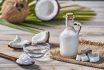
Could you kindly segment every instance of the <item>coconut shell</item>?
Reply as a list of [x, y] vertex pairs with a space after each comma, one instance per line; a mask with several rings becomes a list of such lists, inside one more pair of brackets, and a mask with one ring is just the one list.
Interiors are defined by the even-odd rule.
[[[35, 12], [36, 17], [42, 21], [48, 21], [53, 20], [56, 16], [57, 18], [58, 13], [59, 15], [60, 10], [60, 6], [58, 2], [58, 0], [53, 0], [57, 3], [58, 9], [56, 14], [52, 19], [46, 20], [39, 18], [40, 17], [36, 14], [36, 10], [35, 8]], [[36, 2], [35, 7], [36, 9], [36, 4], [37, 5], [39, 1], [42, 1], [40, 0], [36, 0]]]
[[28, 14], [29, 10], [28, 4], [27, 0], [5, 0], [2, 6], [1, 13], [1, 18], [2, 18], [10, 22], [17, 23], [24, 21]]

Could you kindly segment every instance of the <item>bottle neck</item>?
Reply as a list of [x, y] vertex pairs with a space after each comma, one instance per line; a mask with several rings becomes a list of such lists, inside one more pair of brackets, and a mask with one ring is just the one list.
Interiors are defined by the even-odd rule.
[[74, 22], [73, 18], [72, 20], [67, 20], [66, 18], [66, 28], [72, 28], [74, 23]]
[[74, 27], [74, 15], [71, 13], [67, 14], [66, 15], [66, 21], [65, 19], [66, 25], [66, 29], [69, 30], [73, 30], [75, 32], [76, 31]]

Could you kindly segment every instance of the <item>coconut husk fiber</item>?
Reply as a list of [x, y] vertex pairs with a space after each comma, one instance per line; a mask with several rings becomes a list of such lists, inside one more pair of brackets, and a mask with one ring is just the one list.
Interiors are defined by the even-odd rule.
[[28, 14], [29, 10], [28, 4], [27, 0], [5, 0], [3, 3], [1, 10], [1, 18], [2, 18], [10, 22], [16, 23], [24, 21]]
[[75, 58], [65, 57], [61, 56], [60, 54], [59, 47], [55, 48], [54, 48], [51, 50], [49, 55], [50, 57], [51, 58], [56, 60], [65, 62], [70, 63], [82, 65], [87, 66], [98, 68], [104, 69], [104, 43], [100, 42], [94, 42], [86, 40], [80, 40], [80, 43], [78, 48], [78, 50], [79, 48], [78, 53], [82, 52], [80, 51], [87, 48], [91, 48], [92, 50], [92, 52], [99, 52], [100, 54], [100, 61], [95, 63], [88, 62], [76, 61]]

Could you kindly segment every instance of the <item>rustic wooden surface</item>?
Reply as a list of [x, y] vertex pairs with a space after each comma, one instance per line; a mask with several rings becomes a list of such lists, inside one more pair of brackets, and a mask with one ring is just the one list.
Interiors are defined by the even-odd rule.
[[[80, 34], [80, 38], [91, 39], [89, 40], [96, 41], [103, 41], [104, 43], [104, 19], [103, 21], [104, 17], [104, 2], [102, 1], [84, 1], [68, 2], [64, 1], [65, 4], [77, 4], [89, 7], [96, 11], [97, 15], [92, 21], [87, 22], [83, 22], [84, 24], [82, 25], [82, 29]], [[42, 62], [36, 61], [36, 63], [34, 65], [30, 66], [20, 66], [16, 64], [16, 63], [5, 59], [0, 57], [0, 70], [102, 70], [104, 69], [100, 69], [89, 67], [84, 66], [80, 65], [77, 65], [69, 63], [59, 62], [60, 61], [51, 60], [48, 62]], [[31, 40], [31, 38], [34, 34], [18, 30], [14, 29], [4, 26], [0, 25], [0, 47], [3, 46], [7, 46], [8, 42], [12, 40], [15, 36], [15, 35], [19, 35], [25, 39]], [[64, 28], [64, 25], [60, 26], [50, 27], [48, 28], [49, 27], [45, 28], [43, 28], [48, 30], [52, 33], [51, 34], [50, 42], [57, 43], [59, 43], [58, 37], [60, 33]], [[6, 50], [8, 50], [7, 48]], [[1, 51], [3, 51], [2, 49]], [[13, 54], [12, 52], [11, 54]]]

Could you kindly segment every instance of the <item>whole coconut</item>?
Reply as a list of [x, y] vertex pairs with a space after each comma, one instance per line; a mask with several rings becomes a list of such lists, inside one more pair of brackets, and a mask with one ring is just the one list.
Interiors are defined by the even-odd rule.
[[2, 6], [1, 13], [1, 18], [5, 19], [10, 22], [17, 23], [24, 21], [28, 14], [29, 10], [27, 9], [29, 9], [27, 0], [5, 0]]

